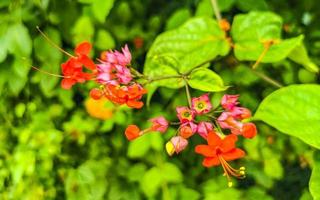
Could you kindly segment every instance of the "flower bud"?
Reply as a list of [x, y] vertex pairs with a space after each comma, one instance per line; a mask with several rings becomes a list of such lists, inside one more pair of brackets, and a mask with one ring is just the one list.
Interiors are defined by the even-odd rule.
[[125, 133], [125, 134], [128, 140], [130, 141], [135, 139], [139, 137], [140, 135], [141, 130], [140, 130], [138, 126], [134, 125], [130, 125], [126, 128]]

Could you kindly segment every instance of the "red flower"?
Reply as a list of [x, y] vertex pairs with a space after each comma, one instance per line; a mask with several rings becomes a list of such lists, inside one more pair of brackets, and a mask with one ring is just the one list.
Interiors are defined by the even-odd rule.
[[202, 164], [206, 167], [209, 167], [221, 165], [223, 168], [224, 172], [228, 179], [228, 185], [232, 187], [232, 181], [231, 183], [230, 175], [240, 178], [244, 177], [244, 168], [242, 167], [238, 170], [231, 167], [227, 162], [228, 161], [235, 160], [241, 158], [245, 156], [245, 152], [234, 145], [237, 140], [237, 136], [233, 134], [228, 135], [223, 139], [218, 135], [212, 131], [208, 133], [208, 145], [196, 145], [195, 152], [204, 156], [205, 156]]
[[137, 138], [141, 135], [141, 133], [140, 135], [141, 131], [138, 126], [134, 125], [130, 125], [126, 128], [125, 133], [126, 136], [129, 141], [133, 140]]
[[115, 103], [122, 105], [123, 104], [127, 104], [128, 107], [140, 109], [143, 105], [143, 102], [139, 100], [142, 98], [143, 94], [147, 93], [147, 91], [138, 84], [134, 84], [129, 86], [125, 86], [115, 85], [110, 84], [106, 86], [105, 92], [105, 96], [110, 100]]
[[89, 53], [91, 49], [91, 44], [87, 42], [82, 42], [84, 43], [80, 43], [75, 49], [75, 54], [77, 55], [70, 58], [66, 61], [67, 62], [61, 64], [62, 72], [62, 74], [64, 77], [61, 83], [62, 88], [66, 89], [70, 89], [74, 84], [79, 83], [83, 83], [88, 80], [92, 79], [92, 74], [83, 72], [82, 67], [83, 66], [90, 70], [95, 70], [96, 68], [95, 64], [94, 63], [88, 56]]

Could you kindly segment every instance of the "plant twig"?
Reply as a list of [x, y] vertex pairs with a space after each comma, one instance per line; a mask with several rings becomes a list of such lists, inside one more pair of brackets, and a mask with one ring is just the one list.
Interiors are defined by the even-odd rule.
[[187, 80], [184, 78], [185, 84], [186, 94], [188, 102], [189, 107], [191, 108], [191, 97], [188, 84]]
[[278, 88], [284, 87], [283, 86], [283, 85], [277, 81], [266, 75], [255, 70], [251, 69], [252, 72], [261, 78], [265, 81]]
[[221, 21], [222, 18], [221, 15], [217, 1], [218, 0], [211, 0], [212, 8], [213, 6], [214, 13], [218, 22]]

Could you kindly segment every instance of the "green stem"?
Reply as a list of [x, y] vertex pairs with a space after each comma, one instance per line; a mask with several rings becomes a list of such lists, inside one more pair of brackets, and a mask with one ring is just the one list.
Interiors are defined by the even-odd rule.
[[216, 17], [217, 21], [221, 21], [222, 18], [221, 15], [217, 1], [218, 0], [211, 0], [211, 3]]
[[265, 81], [274, 86], [278, 88], [284, 87], [283, 86], [283, 85], [277, 81], [264, 74], [253, 69], [251, 69], [252, 72]]
[[146, 84], [144, 85], [148, 84], [152, 83], [152, 82], [166, 79], [177, 78], [182, 78], [182, 76], [180, 75], [169, 75], [167, 76], [163, 76], [152, 78], [147, 78], [148, 80]]
[[189, 106], [191, 109], [191, 97], [188, 84], [187, 80], [184, 78], [185, 84], [186, 94]]

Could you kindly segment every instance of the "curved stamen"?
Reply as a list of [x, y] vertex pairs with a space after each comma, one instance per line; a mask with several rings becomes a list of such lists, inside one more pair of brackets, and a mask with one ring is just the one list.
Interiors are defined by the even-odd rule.
[[232, 182], [230, 176], [231, 175], [237, 178], [241, 178], [239, 179], [245, 178], [245, 168], [243, 167], [241, 167], [237, 170], [230, 166], [220, 154], [218, 157], [218, 158], [224, 171], [224, 176], [225, 174], [228, 180], [228, 186], [231, 187], [232, 187]]
[[62, 78], [71, 78], [71, 76], [65, 76], [57, 74], [54, 74], [40, 69], [34, 66], [31, 66], [32, 68], [42, 73], [52, 76]]
[[36, 26], [37, 29], [40, 33], [53, 47], [57, 48], [57, 49], [65, 54], [70, 57], [74, 58], [76, 57], [72, 55], [64, 50], [56, 44], [43, 32], [41, 30], [39, 27], [40, 26]]

